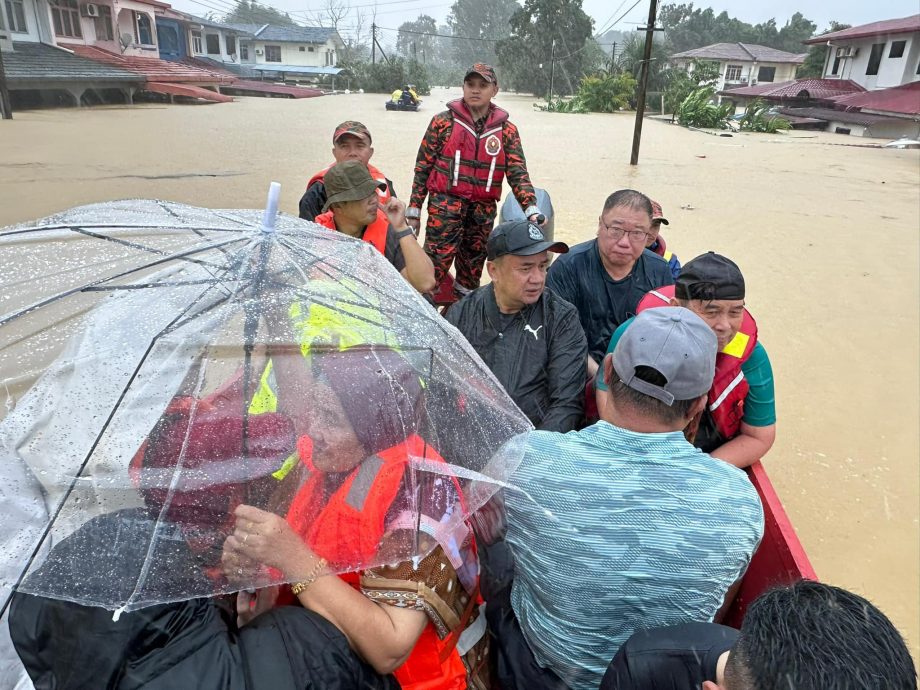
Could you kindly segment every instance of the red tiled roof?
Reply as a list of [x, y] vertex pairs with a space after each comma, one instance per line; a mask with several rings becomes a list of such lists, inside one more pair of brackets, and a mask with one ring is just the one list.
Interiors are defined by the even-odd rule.
[[875, 22], [817, 36], [803, 41], [804, 44], [821, 44], [827, 41], [850, 40], [868, 37], [915, 32], [920, 32], [920, 13], [906, 17]]
[[97, 47], [73, 44], [65, 46], [80, 56], [111, 65], [139, 74], [150, 82], [190, 82], [216, 84], [233, 82], [236, 78], [230, 75], [189, 65], [182, 62], [173, 62], [151, 57], [139, 57], [115, 54]]
[[760, 97], [771, 100], [778, 100], [799, 98], [813, 100], [829, 100], [835, 96], [846, 95], [866, 91], [862, 86], [850, 80], [834, 79], [816, 79], [810, 78], [778, 83], [760, 84], [753, 86], [722, 90], [720, 94], [731, 96]]
[[913, 82], [896, 87], [835, 97], [831, 99], [839, 106], [850, 108], [914, 115], [920, 115], [920, 82]]
[[224, 88], [242, 92], [244, 96], [247, 93], [263, 93], [279, 95], [285, 95], [295, 99], [316, 97], [325, 95], [322, 90], [298, 86], [289, 86], [251, 80], [238, 80]]
[[144, 90], [158, 93], [181, 96], [214, 102], [233, 102], [234, 99], [230, 96], [218, 93], [205, 88], [187, 84], [169, 83], [147, 82], [144, 87]]

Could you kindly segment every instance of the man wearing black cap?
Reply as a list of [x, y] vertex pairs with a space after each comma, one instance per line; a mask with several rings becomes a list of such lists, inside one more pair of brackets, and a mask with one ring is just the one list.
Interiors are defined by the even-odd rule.
[[428, 196], [428, 217], [424, 248], [434, 262], [436, 283], [440, 286], [456, 258], [456, 285], [464, 292], [478, 288], [486, 257], [486, 241], [495, 219], [497, 203], [501, 196], [503, 178], [507, 176], [513, 194], [521, 206], [527, 219], [536, 222], [541, 214], [528, 173], [518, 129], [508, 120], [509, 113], [491, 103], [499, 88], [493, 67], [477, 62], [468, 70], [463, 83], [463, 98], [447, 103], [449, 109], [433, 117], [419, 147], [407, 217], [411, 226], [418, 232], [422, 205]]
[[381, 210], [377, 193], [385, 186], [371, 177], [366, 165], [358, 161], [347, 161], [333, 166], [325, 174], [325, 189], [327, 196], [320, 215], [315, 218], [316, 223], [372, 244], [419, 292], [428, 293], [434, 288], [434, 270], [431, 261], [419, 245], [414, 233], [406, 224], [405, 204], [393, 196]]
[[[758, 460], [770, 450], [774, 441], [776, 419], [773, 376], [770, 361], [763, 346], [758, 340], [756, 323], [745, 307], [745, 282], [739, 267], [729, 259], [713, 252], [708, 252], [692, 260], [684, 266], [675, 286], [666, 286], [652, 291], [640, 302], [637, 311], [655, 307], [682, 306], [691, 309], [707, 322], [717, 336], [719, 351], [714, 382], [708, 396], [708, 404], [700, 419], [696, 420], [688, 431], [692, 436], [696, 425], [694, 444], [714, 456], [740, 467], [745, 467]], [[608, 390], [601, 380], [596, 380], [598, 408], [608, 405]], [[632, 319], [619, 326], [611, 338], [607, 353], [613, 351]]]
[[564, 432], [577, 428], [583, 416], [584, 395], [582, 382], [585, 375], [587, 344], [574, 307], [544, 288], [550, 252], [564, 253], [569, 250], [565, 243], [547, 241], [540, 228], [525, 219], [501, 224], [489, 234], [487, 270], [493, 282], [474, 291], [448, 310], [446, 319], [460, 330], [503, 385], [510, 396], [538, 429]]

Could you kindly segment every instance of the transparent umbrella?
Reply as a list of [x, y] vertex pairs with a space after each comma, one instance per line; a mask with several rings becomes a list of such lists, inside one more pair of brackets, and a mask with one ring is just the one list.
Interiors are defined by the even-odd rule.
[[[229, 582], [220, 569], [220, 546], [233, 527], [233, 510], [243, 502], [285, 517], [314, 551], [340, 573], [421, 557], [438, 543], [463, 547], [466, 519], [504, 483], [521, 459], [520, 433], [532, 427], [463, 338], [434, 311], [370, 245], [274, 211], [271, 193], [268, 211], [212, 210], [147, 199], [90, 205], [0, 231], [0, 391], [6, 400], [0, 427], [0, 603], [5, 611], [13, 590], [121, 610], [281, 583], [286, 576], [268, 567]], [[106, 562], [128, 545], [143, 556], [93, 578], [73, 577], [95, 561]], [[72, 536], [56, 558], [48, 559], [49, 549]], [[102, 533], [90, 526], [106, 515]], [[365, 507], [370, 496], [378, 514]]]

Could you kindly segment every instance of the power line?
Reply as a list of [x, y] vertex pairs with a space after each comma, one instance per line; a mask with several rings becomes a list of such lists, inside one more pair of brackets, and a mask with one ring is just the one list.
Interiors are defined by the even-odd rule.
[[430, 36], [466, 40], [488, 42], [497, 42], [505, 39], [499, 39], [476, 37], [459, 36], [446, 34], [422, 32], [408, 30], [387, 28], [378, 26], [378, 30], [393, 31], [404, 33]]
[[[620, 10], [627, 0], [623, 0], [620, 4], [611, 14], [606, 21], [609, 23], [613, 18]], [[598, 31], [596, 35], [598, 36], [602, 34], [607, 31], [610, 27], [605, 23], [603, 28]]]
[[608, 31], [618, 24], [627, 15], [642, 1], [640, 0], [636, 0], [636, 2], [617, 19], [617, 20], [605, 27], [604, 31]]

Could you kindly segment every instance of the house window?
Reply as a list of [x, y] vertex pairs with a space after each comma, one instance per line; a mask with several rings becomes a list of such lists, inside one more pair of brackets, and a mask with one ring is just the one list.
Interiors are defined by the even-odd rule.
[[834, 58], [831, 74], [834, 75], [838, 75], [841, 59], [842, 58], [838, 55]]
[[906, 44], [906, 40], [901, 40], [897, 41], [893, 41], [889, 53], [889, 58], [901, 58], [904, 54]]
[[308, 52], [315, 52], [315, 48], [311, 46], [309, 47], [308, 48]]
[[27, 33], [28, 30], [25, 17], [24, 0], [6, 0], [5, 3], [7, 15], [10, 25], [10, 31], [18, 33]]
[[249, 45], [244, 43], [240, 43], [240, 60], [249, 60]]
[[237, 53], [236, 46], [236, 40], [235, 36], [231, 35], [227, 35], [225, 41], [226, 47], [226, 51], [228, 55], [233, 55]]
[[742, 70], [742, 66], [738, 65], [728, 65], [726, 68], [725, 81], [728, 82], [740, 81], [741, 77]]
[[335, 63], [335, 55], [334, 50], [330, 49], [326, 51], [325, 60], [325, 66], [333, 66]]
[[192, 49], [194, 53], [199, 54], [203, 53], [202, 36], [202, 32], [194, 30], [191, 32], [192, 42]]
[[96, 36], [96, 40], [114, 40], [114, 35], [112, 19], [112, 12], [111, 7], [104, 5], [97, 5], [99, 15], [94, 18], [94, 27]]
[[281, 63], [281, 46], [275, 45], [265, 45], [265, 58], [266, 62], [274, 62]]
[[209, 55], [220, 55], [220, 37], [216, 34], [206, 34], [205, 37], [206, 53]]
[[304, 46], [299, 46], [299, 52], [305, 52], [305, 50], [306, 50]]
[[774, 82], [776, 67], [767, 67], [761, 66], [759, 69], [757, 78], [758, 82]]
[[135, 24], [135, 43], [142, 45], [154, 45], [152, 27], [150, 17], [146, 13], [134, 12]]
[[879, 43], [872, 46], [871, 52], [866, 71], [866, 75], [878, 75], [880, 63], [884, 51], [885, 43]]
[[82, 32], [80, 24], [79, 8], [77, 4], [76, 0], [52, 0], [51, 6], [52, 20], [54, 27], [55, 35], [59, 37], [82, 38]]

